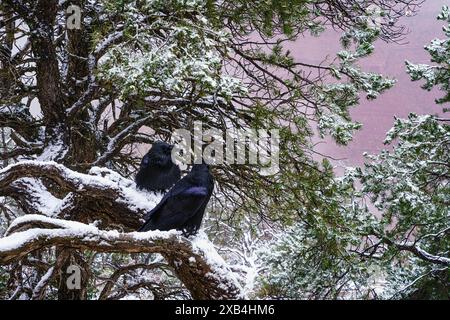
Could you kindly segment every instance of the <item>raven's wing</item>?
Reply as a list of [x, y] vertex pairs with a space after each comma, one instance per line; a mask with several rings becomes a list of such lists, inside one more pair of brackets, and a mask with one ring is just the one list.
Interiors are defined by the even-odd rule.
[[201, 206], [196, 210], [195, 214], [191, 216], [188, 220], [185, 221], [185, 226], [184, 224], [183, 229], [185, 229], [185, 235], [188, 235], [196, 233], [200, 227], [202, 222], [205, 211], [213, 191], [213, 185], [212, 180], [211, 182], [208, 186], [206, 198], [204, 200]]
[[164, 205], [169, 198], [175, 196], [180, 193], [187, 189], [191, 186], [187, 178], [189, 176], [187, 176], [177, 182], [163, 197], [157, 205], [148, 213], [144, 216], [144, 219], [147, 220]]
[[157, 229], [162, 230], [168, 230], [182, 227], [186, 222], [188, 220], [197, 213], [200, 208], [209, 200], [209, 193], [207, 187], [191, 186], [181, 189], [179, 185], [163, 197], [161, 201], [149, 214], [146, 223], [141, 227], [140, 231], [145, 231]]

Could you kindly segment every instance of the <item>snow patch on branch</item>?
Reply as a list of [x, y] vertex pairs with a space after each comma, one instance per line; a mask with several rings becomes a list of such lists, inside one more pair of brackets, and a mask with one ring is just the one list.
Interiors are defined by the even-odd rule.
[[42, 182], [36, 179], [32, 178], [22, 178], [15, 181], [14, 184], [25, 184], [27, 187], [29, 193], [33, 195], [33, 205], [36, 210], [41, 213], [45, 215], [50, 216], [54, 215], [55, 211], [61, 206], [62, 200], [56, 197], [49, 192]]
[[92, 231], [99, 230], [95, 226], [89, 225], [74, 221], [70, 221], [48, 217], [43, 215], [33, 214], [22, 216], [15, 219], [10, 225], [6, 232], [6, 236], [14, 229], [21, 225], [24, 225], [34, 223], [46, 223], [58, 228], [70, 229], [82, 231]]
[[68, 151], [68, 148], [65, 142], [64, 142], [61, 138], [49, 144], [44, 150], [41, 155], [39, 155], [36, 159], [39, 161], [52, 161], [64, 158]]
[[[17, 218], [11, 224], [6, 233], [6, 237], [0, 238], [0, 252], [3, 252], [18, 249], [29, 243], [37, 240], [41, 238], [74, 238], [89, 241], [95, 240], [100, 244], [106, 244], [105, 241], [117, 241], [123, 234], [116, 230], [107, 231], [101, 230], [91, 224], [89, 225], [75, 221], [70, 221], [52, 218], [45, 216], [32, 214]], [[126, 234], [130, 242], [137, 241], [166, 240], [181, 234], [179, 231], [174, 230], [165, 232], [156, 230], [157, 231], [139, 232], [131, 232]], [[11, 233], [18, 227], [32, 224], [45, 224], [49, 226], [48, 228], [33, 228], [28, 230]]]
[[[57, 169], [64, 180], [68, 181], [76, 186], [78, 190], [82, 190], [86, 187], [94, 187], [100, 189], [116, 191], [119, 195], [116, 202], [124, 204], [131, 210], [136, 211], [141, 210], [147, 212], [153, 209], [159, 202], [164, 194], [158, 193], [151, 193], [138, 190], [134, 181], [124, 178], [114, 171], [104, 168], [95, 167], [90, 170], [89, 174], [85, 174], [74, 171], [67, 168], [63, 165], [53, 161], [42, 161], [28, 160], [9, 165], [0, 171], [0, 176], [7, 173], [16, 166], [27, 165], [44, 169]], [[51, 207], [54, 209], [59, 206], [63, 205], [63, 201], [57, 202], [55, 197], [51, 198], [48, 194], [44, 192], [52, 202]], [[34, 184], [37, 193], [43, 191], [44, 185]]]
[[[210, 267], [212, 272], [209, 276], [216, 278], [223, 279], [227, 279], [229, 283], [221, 281], [223, 282], [220, 285], [223, 290], [227, 291], [231, 286], [237, 288], [242, 294], [243, 289], [237, 276], [237, 274], [232, 271], [229, 266], [225, 261], [218, 253], [214, 247], [213, 243], [209, 240], [206, 234], [201, 230], [195, 237], [192, 241], [193, 252], [202, 256], [206, 259], [205, 260]], [[189, 261], [192, 262], [191, 257]]]

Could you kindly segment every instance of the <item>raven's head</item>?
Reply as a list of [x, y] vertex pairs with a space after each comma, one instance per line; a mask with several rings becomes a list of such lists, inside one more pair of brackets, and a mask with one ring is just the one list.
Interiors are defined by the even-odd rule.
[[147, 168], [151, 166], [168, 167], [172, 165], [171, 153], [174, 146], [165, 142], [159, 141], [153, 144], [150, 150], [143, 158], [141, 164], [141, 168]]

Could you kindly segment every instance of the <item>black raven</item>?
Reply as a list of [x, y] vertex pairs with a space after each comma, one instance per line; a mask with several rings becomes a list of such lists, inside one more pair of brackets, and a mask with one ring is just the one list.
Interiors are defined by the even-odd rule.
[[173, 146], [160, 141], [159, 142], [155, 142], [150, 150], [143, 158], [140, 165], [140, 169], [136, 176], [135, 181], [138, 188], [150, 191], [165, 191], [174, 185], [181, 177], [180, 169], [176, 164], [172, 162], [171, 153]]
[[194, 164], [190, 173], [176, 183], [153, 210], [145, 216], [146, 222], [138, 231], [160, 230], [165, 231], [173, 229], [181, 230], [186, 237], [196, 233], [200, 227], [205, 210], [211, 196], [214, 186], [212, 175], [210, 174], [208, 165], [204, 164]]

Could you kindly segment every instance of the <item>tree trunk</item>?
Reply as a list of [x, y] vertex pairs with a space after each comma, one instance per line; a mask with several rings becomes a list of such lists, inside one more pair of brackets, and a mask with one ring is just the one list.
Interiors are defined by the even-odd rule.
[[[59, 275], [58, 280], [58, 300], [86, 300], [89, 281], [89, 267], [85, 262], [83, 256], [80, 251], [66, 247], [57, 248], [56, 253], [57, 257], [63, 258], [61, 269], [57, 271]], [[80, 276], [79, 280], [77, 279], [78, 275]], [[77, 272], [79, 270], [79, 275]]]

